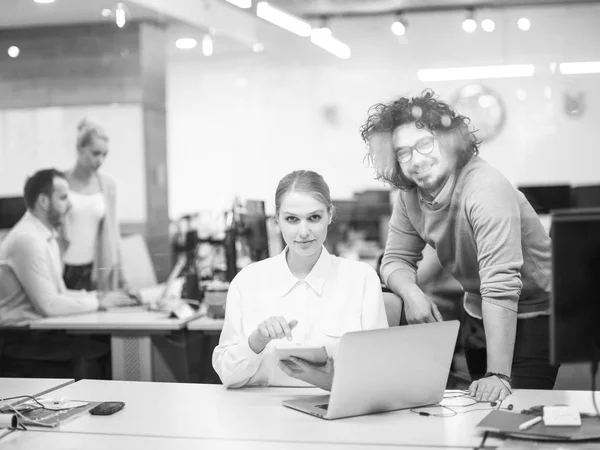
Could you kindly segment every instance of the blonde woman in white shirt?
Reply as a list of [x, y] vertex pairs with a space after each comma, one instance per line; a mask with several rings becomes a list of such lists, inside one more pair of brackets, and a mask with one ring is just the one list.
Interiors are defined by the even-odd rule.
[[103, 293], [122, 289], [129, 295], [128, 286], [124, 279], [120, 263], [119, 238], [119, 225], [116, 215], [116, 186], [112, 179], [98, 172], [108, 154], [109, 148], [109, 136], [102, 126], [84, 117], [79, 123], [77, 129], [77, 159], [73, 169], [65, 173], [70, 186], [70, 197], [72, 206], [62, 231], [66, 249], [63, 256], [65, 266], [63, 278], [68, 289], [98, 290]]
[[[276, 218], [287, 246], [281, 254], [247, 266], [233, 280], [228, 291], [225, 321], [219, 344], [213, 352], [213, 365], [224, 385], [229, 388], [254, 385], [265, 386], [302, 386], [313, 385], [329, 390], [333, 379], [333, 365], [340, 337], [347, 332], [388, 327], [379, 279], [373, 268], [361, 262], [347, 260], [331, 255], [323, 246], [334, 211], [328, 186], [320, 175], [311, 171], [299, 170], [286, 175], [279, 183], [275, 196]], [[297, 358], [291, 363], [279, 363], [274, 351], [276, 347], [297, 346], [325, 346], [330, 359], [325, 366], [318, 367]]]

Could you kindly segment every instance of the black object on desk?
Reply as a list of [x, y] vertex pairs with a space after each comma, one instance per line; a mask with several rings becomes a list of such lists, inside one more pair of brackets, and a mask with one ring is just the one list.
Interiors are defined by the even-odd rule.
[[125, 402], [114, 401], [109, 402], [105, 402], [101, 403], [90, 410], [90, 414], [95, 415], [111, 415], [119, 411], [125, 406]]
[[544, 425], [543, 420], [536, 424], [525, 430], [520, 430], [518, 426], [532, 419], [531, 415], [502, 411], [493, 410], [476, 426], [486, 431], [522, 438], [529, 439], [549, 440], [558, 441], [574, 441], [600, 439], [600, 420], [594, 416], [581, 418], [582, 422], [581, 426], [555, 426], [549, 427]]

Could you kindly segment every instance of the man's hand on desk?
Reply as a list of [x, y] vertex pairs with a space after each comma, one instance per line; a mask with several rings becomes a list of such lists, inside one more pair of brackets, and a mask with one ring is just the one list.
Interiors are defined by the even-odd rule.
[[296, 357], [290, 357], [290, 361], [287, 360], [278, 362], [280, 369], [289, 376], [308, 383], [325, 390], [329, 391], [331, 390], [334, 373], [334, 364], [332, 358], [328, 358], [327, 363], [323, 366], [317, 366]]
[[133, 299], [126, 293], [122, 291], [110, 291], [103, 294], [98, 294], [99, 308], [100, 310], [104, 310], [110, 308], [132, 306], [140, 304], [137, 300]]
[[502, 380], [495, 376], [488, 376], [472, 382], [469, 388], [469, 394], [478, 401], [485, 402], [503, 401], [507, 396], [511, 394], [511, 387], [508, 381]]

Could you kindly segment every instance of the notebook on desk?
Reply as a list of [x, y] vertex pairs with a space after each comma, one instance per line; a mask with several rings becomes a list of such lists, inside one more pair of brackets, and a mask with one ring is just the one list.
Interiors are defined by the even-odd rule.
[[525, 430], [519, 430], [519, 425], [531, 419], [531, 415], [522, 414], [504, 411], [492, 411], [476, 426], [483, 430], [521, 438], [530, 439], [561, 441], [572, 441], [600, 439], [600, 421], [598, 417], [581, 417], [582, 426], [545, 426], [543, 421], [540, 422]]

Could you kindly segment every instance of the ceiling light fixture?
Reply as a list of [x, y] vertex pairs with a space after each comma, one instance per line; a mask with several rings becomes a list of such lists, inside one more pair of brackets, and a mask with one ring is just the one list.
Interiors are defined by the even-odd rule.
[[228, 2], [238, 7], [243, 9], [247, 9], [251, 7], [252, 5], [252, 0], [225, 0]]
[[493, 32], [495, 29], [495, 24], [493, 20], [489, 19], [485, 19], [481, 22], [481, 26], [484, 31], [489, 32]]
[[310, 40], [316, 45], [342, 59], [348, 59], [351, 55], [351, 50], [349, 46], [333, 36], [330, 29], [326, 27], [316, 28], [312, 30]]
[[406, 28], [407, 24], [402, 14], [399, 14], [394, 22], [391, 26], [391, 30], [394, 35], [399, 36], [403, 36], [406, 32]]
[[257, 16], [302, 37], [307, 37], [311, 35], [311, 25], [307, 22], [282, 10], [279, 9], [272, 6], [266, 1], [262, 1], [257, 4], [256, 12]]
[[11, 58], [15, 58], [19, 56], [20, 52], [20, 51], [19, 47], [15, 46], [10, 46], [8, 49], [8, 54]]
[[54, 3], [55, 0], [34, 0], [35, 3], [42, 4], [47, 4]]
[[175, 44], [177, 48], [182, 49], [191, 49], [195, 48], [197, 44], [197, 40], [193, 38], [181, 38], [177, 39]]
[[600, 61], [592, 61], [588, 62], [579, 62], [559, 63], [559, 70], [561, 74], [569, 75], [574, 74], [589, 74], [600, 73]]
[[128, 16], [128, 11], [124, 3], [120, 2], [116, 4], [115, 11], [115, 21], [116, 25], [120, 28], [122, 28], [126, 25]]
[[519, 18], [517, 22], [518, 28], [523, 31], [527, 31], [531, 28], [531, 24], [530, 20], [524, 17], [520, 18]]
[[213, 36], [210, 34], [206, 34], [203, 36], [202, 43], [202, 51], [204, 55], [208, 57], [213, 55], [214, 49], [214, 45]]
[[471, 8], [468, 11], [468, 16], [462, 23], [462, 27], [465, 32], [470, 33], [471, 33], [475, 31], [477, 27], [477, 23], [474, 19], [474, 12]]
[[527, 77], [532, 76], [536, 70], [532, 64], [524, 64], [522, 65], [509, 65], [489, 66], [467, 67], [432, 69], [423, 69], [418, 71], [418, 79], [425, 82], [438, 81], [471, 80], [483, 79], [502, 78]]
[[103, 8], [101, 14], [104, 17], [110, 17], [112, 15], [112, 11], [110, 9], [106, 8]]

